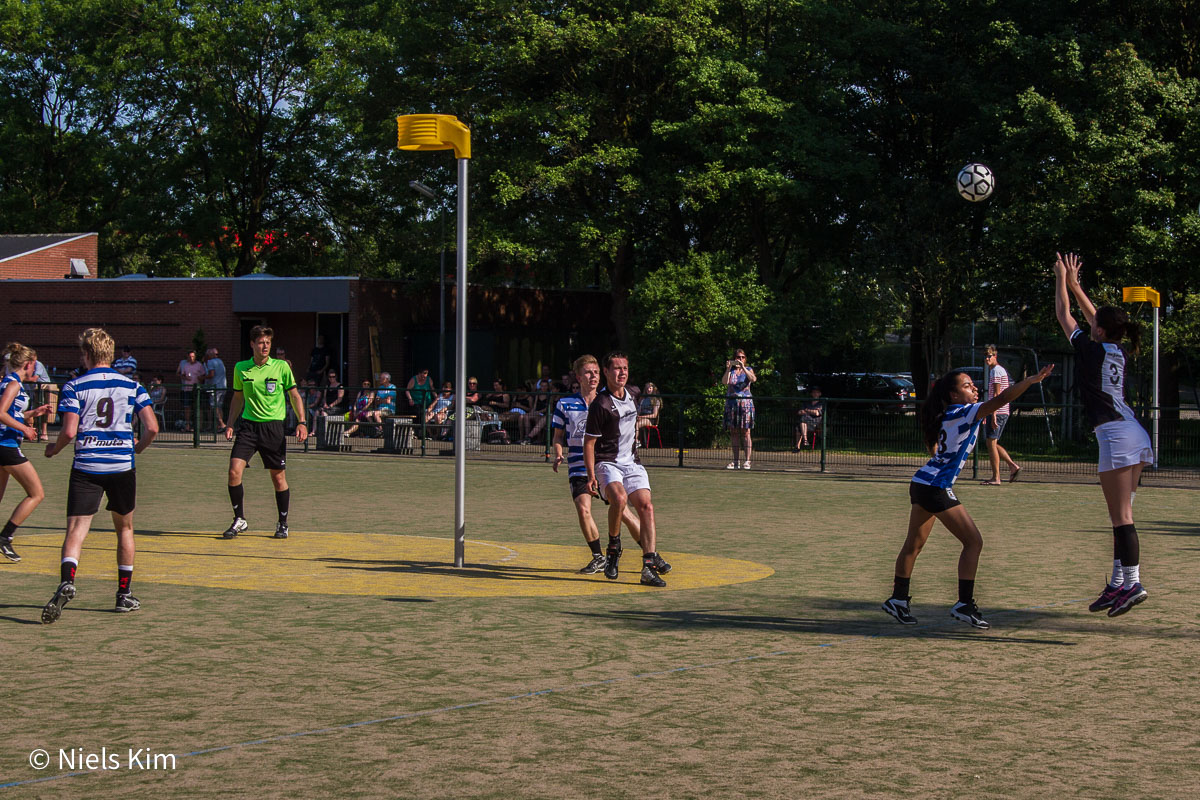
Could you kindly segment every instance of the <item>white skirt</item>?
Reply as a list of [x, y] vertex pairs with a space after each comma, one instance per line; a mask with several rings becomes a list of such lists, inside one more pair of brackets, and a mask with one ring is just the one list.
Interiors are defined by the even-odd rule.
[[1094, 429], [1099, 445], [1099, 459], [1098, 472], [1105, 472], [1140, 464], [1153, 464], [1155, 460], [1151, 440], [1147, 432], [1136, 420], [1120, 420], [1102, 424]]

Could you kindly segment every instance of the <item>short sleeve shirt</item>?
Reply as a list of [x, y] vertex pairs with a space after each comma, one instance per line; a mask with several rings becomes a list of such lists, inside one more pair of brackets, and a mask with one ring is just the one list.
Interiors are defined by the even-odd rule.
[[134, 436], [132, 430], [132, 419], [143, 408], [152, 404], [143, 386], [109, 367], [97, 367], [65, 384], [60, 398], [58, 410], [60, 414], [75, 414], [79, 417], [73, 467], [79, 471], [97, 474], [121, 473], [134, 469]]
[[600, 393], [588, 408], [585, 427], [585, 437], [598, 439], [595, 448], [595, 461], [600, 462], [612, 462], [622, 466], [641, 463], [637, 453], [636, 427], [639, 393], [636, 388], [626, 385], [624, 399], [618, 399], [606, 390]]
[[206, 371], [214, 372], [211, 380], [206, 379], [206, 383], [217, 389], [225, 389], [227, 386], [227, 377], [226, 368], [223, 360], [218, 357], [215, 357], [205, 362]]
[[206, 375], [207, 369], [203, 363], [199, 361], [190, 364], [186, 359], [180, 362], [179, 371], [182, 375], [184, 385], [191, 386], [198, 384]]
[[253, 359], [237, 362], [234, 369], [233, 386], [234, 391], [242, 392], [244, 397], [243, 418], [258, 422], [283, 421], [286, 415], [287, 394], [295, 385], [294, 377], [290, 368], [285, 361], [269, 358], [262, 366], [256, 365]]
[[1081, 329], [1077, 329], [1070, 340], [1077, 357], [1077, 387], [1090, 423], [1094, 428], [1106, 423], [1121, 420], [1137, 420], [1124, 398], [1124, 383], [1126, 378], [1127, 360], [1123, 349], [1117, 344], [1093, 342]]

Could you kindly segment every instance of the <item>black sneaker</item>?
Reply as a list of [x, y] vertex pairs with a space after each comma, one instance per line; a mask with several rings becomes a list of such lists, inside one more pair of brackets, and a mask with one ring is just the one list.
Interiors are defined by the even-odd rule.
[[970, 603], [957, 602], [950, 610], [950, 615], [954, 618], [966, 622], [975, 628], [984, 629], [990, 628], [990, 624], [984, 619], [973, 599]]
[[279, 539], [286, 539], [289, 535], [289, 529], [287, 523], [278, 523], [272, 538]]
[[653, 566], [649, 564], [644, 564], [641, 574], [640, 581], [642, 585], [658, 587], [665, 587], [666, 583], [658, 574]]
[[1106, 609], [1111, 608], [1116, 600], [1122, 592], [1122, 587], [1114, 587], [1110, 584], [1106, 584], [1098, 598], [1089, 605], [1089, 612], [1097, 612]]
[[667, 574], [671, 571], [672, 565], [664, 560], [658, 553], [655, 553], [652, 558], [652, 563], [655, 570], [659, 575]]
[[42, 610], [41, 620], [43, 624], [50, 624], [58, 620], [65, 605], [76, 596], [76, 588], [72, 582], [64, 581], [58, 587], [53, 597]]
[[612, 580], [617, 580], [619, 573], [619, 561], [623, 550], [608, 548], [606, 556], [606, 562], [604, 568], [604, 574], [607, 579]]
[[230, 539], [236, 538], [238, 534], [248, 529], [248, 524], [246, 520], [236, 516], [229, 527], [223, 533], [221, 538]]
[[917, 625], [917, 619], [910, 613], [909, 602], [912, 597], [900, 598], [891, 597], [882, 604], [882, 609], [903, 625]]
[[595, 554], [586, 566], [579, 570], [579, 574], [589, 575], [601, 572], [605, 569], [607, 560], [604, 554]]
[[0, 555], [12, 562], [20, 562], [22, 559], [13, 548], [11, 539], [0, 539]]
[[116, 598], [115, 611], [119, 613], [125, 613], [135, 611], [140, 608], [140, 603], [138, 599], [127, 593], [117, 593]]
[[1124, 587], [1120, 590], [1112, 605], [1107, 612], [1108, 616], [1115, 617], [1123, 614], [1147, 599], [1148, 593], [1139, 581], [1132, 586]]

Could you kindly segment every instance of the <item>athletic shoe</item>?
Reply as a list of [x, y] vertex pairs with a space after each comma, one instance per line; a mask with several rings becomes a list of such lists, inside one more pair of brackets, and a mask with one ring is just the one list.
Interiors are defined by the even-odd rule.
[[1090, 604], [1088, 610], [1091, 612], [1097, 612], [1112, 607], [1116, 599], [1121, 593], [1121, 587], [1114, 587], [1107, 584], [1097, 599]]
[[619, 573], [619, 561], [623, 550], [616, 550], [609, 548], [606, 555], [606, 561], [604, 569], [605, 577], [610, 580], [617, 580]]
[[222, 537], [226, 539], [233, 539], [240, 533], [248, 530], [248, 524], [246, 520], [239, 517], [235, 517], [229, 528], [223, 532]]
[[281, 539], [286, 539], [289, 535], [289, 529], [287, 523], [278, 523], [272, 538]]
[[749, 460], [745, 461], [744, 461], [742, 465], [742, 469], [746, 470], [750, 470], [751, 468], [751, 463]]
[[740, 463], [736, 462], [730, 462], [726, 467], [727, 470], [736, 470], [740, 468]]
[[41, 620], [43, 624], [50, 624], [58, 620], [65, 605], [76, 596], [76, 588], [72, 582], [64, 581], [58, 587], [53, 597], [42, 610]]
[[957, 602], [950, 610], [950, 615], [954, 618], [966, 622], [975, 628], [984, 629], [990, 628], [990, 624], [983, 617], [973, 599], [970, 603]]
[[652, 565], [645, 564], [641, 572], [640, 583], [643, 585], [658, 587], [665, 587], [666, 583], [657, 573]]
[[579, 574], [589, 575], [601, 572], [605, 569], [607, 560], [604, 554], [595, 554], [586, 566], [579, 570]]
[[11, 539], [6, 540], [0, 540], [0, 555], [12, 562], [20, 562], [22, 559], [13, 548]]
[[140, 603], [138, 599], [127, 593], [117, 593], [116, 598], [115, 611], [119, 613], [125, 613], [135, 611], [140, 608]]
[[1139, 581], [1130, 587], [1121, 589], [1107, 613], [1109, 617], [1119, 616], [1127, 612], [1147, 598], [1148, 594]]
[[885, 601], [882, 605], [882, 609], [903, 625], [917, 625], [917, 619], [910, 613], [909, 606], [910, 597], [902, 599], [893, 597]]
[[667, 562], [656, 552], [653, 557], [653, 566], [656, 572], [661, 575], [669, 573], [672, 568], [671, 564]]

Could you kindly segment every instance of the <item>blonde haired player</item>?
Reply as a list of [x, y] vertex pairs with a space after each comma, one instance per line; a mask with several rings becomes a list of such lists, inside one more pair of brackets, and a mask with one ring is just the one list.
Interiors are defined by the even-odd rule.
[[[107, 496], [107, 509], [111, 512], [117, 540], [118, 585], [115, 608], [116, 612], [132, 612], [141, 606], [130, 590], [135, 553], [133, 515], [136, 503], [135, 454], [145, 451], [160, 430], [149, 396], [141, 384], [111, 368], [115, 345], [111, 336], [100, 328], [89, 328], [78, 337], [86, 372], [64, 385], [58, 406], [63, 425], [54, 444], [46, 448], [45, 455], [50, 459], [75, 439], [74, 458], [68, 486], [66, 535], [63, 542], [59, 587], [41, 614], [45, 625], [57, 621], [66, 603], [77, 595], [74, 580], [83, 544], [103, 496]], [[136, 414], [142, 427], [141, 438], [135, 441], [131, 420]]]
[[22, 384], [32, 381], [36, 368], [37, 356], [35, 351], [15, 341], [7, 345], [4, 351], [4, 357], [7, 364], [6, 374], [0, 382], [0, 498], [3, 496], [10, 475], [15, 478], [27, 495], [19, 502], [0, 532], [0, 555], [12, 563], [22, 560], [13, 548], [12, 543], [15, 532], [45, 497], [38, 473], [20, 448], [23, 439], [37, 440], [38, 434], [28, 421], [47, 415], [51, 408], [49, 404], [29, 409], [29, 396]]

